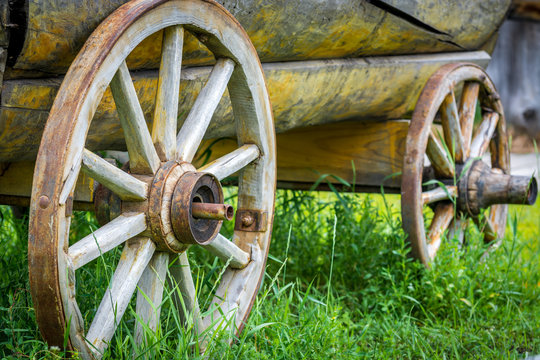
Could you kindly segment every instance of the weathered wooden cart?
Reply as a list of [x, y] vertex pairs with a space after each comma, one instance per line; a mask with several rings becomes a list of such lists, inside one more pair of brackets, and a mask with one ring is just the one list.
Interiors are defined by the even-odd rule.
[[[509, 176], [509, 159], [503, 111], [496, 90], [483, 70], [510, 1], [449, 2], [443, 7], [431, 0], [305, 1], [224, 0], [217, 3], [210, 0], [115, 0], [109, 1], [17, 0], [0, 4], [4, 26], [0, 31], [0, 61], [4, 66], [0, 113], [0, 199], [3, 204], [30, 206], [29, 249], [30, 282], [37, 320], [43, 335], [50, 344], [62, 346], [67, 332], [70, 346], [87, 358], [101, 357], [137, 287], [137, 315], [153, 329], [159, 320], [159, 306], [169, 261], [177, 261], [183, 266], [170, 268], [199, 333], [227, 324], [237, 332], [241, 331], [261, 282], [270, 241], [276, 183], [283, 187], [307, 188], [325, 173], [356, 183], [356, 190], [401, 192], [403, 224], [412, 246], [412, 254], [427, 265], [434, 258], [446, 230], [457, 236], [470, 217], [478, 222], [483, 209], [492, 206], [482, 227], [487, 241], [493, 242], [504, 233], [508, 203], [533, 203], [537, 193], [534, 180]], [[117, 246], [123, 246], [122, 257], [90, 325], [85, 325], [78, 306], [75, 271]], [[190, 245], [201, 246], [229, 263], [212, 300], [215, 310], [202, 319], [186, 253]], [[95, 210], [102, 227], [70, 246], [69, 231], [73, 209]], [[220, 181], [238, 173], [238, 203], [236, 211], [224, 204]], [[211, 162], [199, 165], [197, 152], [213, 139], [226, 139], [214, 143]], [[235, 218], [235, 232], [231, 241], [218, 234], [223, 220]], [[127, 150], [129, 160], [120, 168], [104, 158]], [[424, 223], [423, 210], [427, 205], [434, 210], [429, 228]], [[141, 323], [135, 328], [136, 340], [141, 341]], [[491, 161], [480, 161], [488, 151]]]

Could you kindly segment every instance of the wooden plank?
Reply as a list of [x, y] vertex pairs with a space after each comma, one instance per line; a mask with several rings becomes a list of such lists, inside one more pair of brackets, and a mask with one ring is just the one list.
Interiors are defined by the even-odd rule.
[[[346, 0], [326, 1], [277, 2], [264, 0], [221, 1], [245, 29], [263, 62], [292, 61], [315, 59], [348, 58], [366, 56], [458, 51], [462, 49], [478, 49], [491, 37], [503, 20], [511, 0], [491, 1], [488, 7], [483, 0], [441, 3], [437, 0], [411, 1], [390, 1], [394, 6], [409, 14], [415, 23], [375, 6], [374, 2], [357, 3]], [[28, 30], [25, 35], [23, 48], [15, 66], [20, 69], [38, 69], [55, 73], [64, 73], [90, 34], [109, 14], [127, 0], [72, 0], [67, 3], [63, 0], [29, 0], [28, 5]], [[142, 43], [128, 59], [130, 68], [158, 67], [161, 42], [161, 32]], [[206, 49], [198, 44], [194, 38], [186, 43], [185, 58], [192, 64], [209, 64], [213, 59]], [[413, 3], [412, 10], [406, 3]], [[423, 27], [418, 24], [429, 24]]]
[[[263, 64], [274, 113], [276, 131], [280, 133], [291, 129], [346, 120], [379, 121], [383, 119], [402, 119], [410, 117], [420, 93], [429, 77], [442, 65], [453, 62], [473, 62], [485, 67], [490, 57], [486, 52], [474, 52], [350, 59], [323, 61], [309, 61]], [[4, 82], [0, 110], [0, 162], [30, 160], [35, 159], [45, 121], [61, 79], [13, 80]], [[107, 90], [104, 94], [87, 137], [86, 147], [91, 150], [125, 150], [125, 143], [122, 130], [119, 123], [111, 93]], [[196, 98], [208, 77], [212, 67], [182, 68], [179, 103], [179, 126], [183, 123]], [[157, 71], [144, 71], [132, 74], [134, 85], [146, 119], [151, 119], [154, 112], [158, 75]], [[205, 138], [212, 139], [231, 136], [236, 131], [229, 99], [225, 95], [218, 106]]]
[[[347, 122], [317, 126], [294, 130], [278, 135], [277, 139], [278, 171], [278, 181], [292, 181], [315, 182], [325, 174], [338, 176], [350, 183], [366, 185], [381, 186], [384, 181], [385, 186], [400, 187], [400, 176], [386, 178], [394, 174], [401, 172], [405, 146], [405, 140], [408, 128], [408, 121], [387, 121], [370, 123], [352, 122]], [[339, 181], [327, 175], [326, 179], [335, 184]], [[353, 162], [355, 171], [353, 173]]]
[[[33, 175], [35, 164], [29, 161], [19, 162], [7, 163], [0, 172], [0, 194], [5, 195], [11, 195], [25, 197], [30, 197], [32, 186]], [[83, 202], [92, 202], [93, 198], [94, 190], [96, 183], [92, 178], [82, 172], [81, 172], [78, 177], [73, 200]]]

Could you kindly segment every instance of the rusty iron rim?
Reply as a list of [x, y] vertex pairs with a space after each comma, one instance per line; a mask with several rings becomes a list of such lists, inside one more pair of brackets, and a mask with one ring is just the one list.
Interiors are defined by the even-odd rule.
[[[473, 64], [458, 63], [445, 65], [435, 72], [429, 79], [420, 95], [412, 116], [407, 137], [403, 168], [401, 198], [403, 228], [408, 236], [408, 241], [411, 246], [411, 255], [428, 267], [436, 254], [430, 254], [424, 221], [422, 195], [422, 188], [424, 172], [424, 158], [432, 125], [437, 113], [441, 107], [443, 99], [456, 87], [466, 82], [475, 82], [480, 84], [480, 94], [478, 98], [481, 106], [497, 113], [499, 117], [494, 136], [490, 143], [490, 147], [492, 168], [500, 169], [504, 173], [509, 174], [510, 166], [504, 114], [502, 105], [493, 83], [483, 69]], [[488, 218], [496, 225], [497, 239], [503, 236], [506, 223], [507, 205], [493, 205], [490, 210]], [[491, 245], [497, 246], [499, 242], [494, 240]]]
[[[62, 347], [69, 322], [69, 347], [82, 351], [82, 357], [89, 358], [93, 356], [84, 340], [84, 328], [79, 328], [71, 322], [73, 315], [78, 311], [75, 298], [74, 274], [67, 259], [69, 222], [69, 196], [66, 204], [65, 195], [73, 192], [64, 182], [79, 174], [83, 143], [79, 147], [75, 142], [86, 137], [93, 112], [97, 106], [92, 104], [90, 97], [100, 98], [105, 89], [101, 84], [109, 82], [111, 78], [104, 75], [101, 66], [113, 56], [118, 44], [128, 29], [149, 14], [163, 12], [166, 6], [176, 6], [224, 25], [238, 43], [236, 48], [227, 48], [225, 38], [220, 29], [211, 29], [211, 24], [196, 18], [190, 23], [182, 23], [169, 18], [166, 23], [154, 25], [160, 29], [176, 24], [184, 25], [187, 30], [210, 34], [211, 41], [205, 44], [214, 54], [231, 58], [237, 63], [236, 81], [242, 85], [243, 96], [249, 95], [248, 104], [232, 103], [247, 117], [239, 128], [238, 139], [240, 144], [257, 144], [260, 152], [259, 158], [245, 169], [239, 180], [239, 205], [248, 208], [260, 209], [268, 214], [265, 231], [255, 232], [235, 231], [235, 238], [247, 248], [255, 247], [259, 248], [260, 259], [249, 275], [249, 289], [241, 293], [242, 299], [235, 299], [240, 303], [235, 325], [236, 334], [242, 330], [263, 277], [269, 247], [273, 216], [276, 178], [275, 157], [275, 139], [272, 113], [261, 65], [256, 52], [245, 32], [234, 18], [222, 6], [211, 0], [135, 0], [124, 5], [107, 18], [95, 31], [72, 64], [58, 93], [45, 128], [43, 138], [37, 158], [33, 182], [29, 234], [29, 257], [30, 285], [36, 312], [36, 318], [42, 335], [49, 344]], [[242, 271], [228, 269], [225, 277], [229, 283], [222, 282], [216, 292], [227, 293], [227, 287], [234, 282], [237, 276], [242, 276]], [[128, 53], [143, 39], [139, 39], [130, 49]]]

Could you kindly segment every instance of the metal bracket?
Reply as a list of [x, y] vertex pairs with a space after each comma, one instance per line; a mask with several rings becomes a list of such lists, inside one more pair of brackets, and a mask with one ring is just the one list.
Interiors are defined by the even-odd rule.
[[263, 232], [267, 230], [268, 217], [268, 213], [264, 211], [257, 210], [243, 209], [238, 209], [236, 215], [235, 226], [235, 230], [251, 232]]

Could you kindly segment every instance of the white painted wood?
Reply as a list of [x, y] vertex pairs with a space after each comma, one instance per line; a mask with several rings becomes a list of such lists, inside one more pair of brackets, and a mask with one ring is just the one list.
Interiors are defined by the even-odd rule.
[[446, 190], [441, 187], [428, 191], [422, 193], [422, 201], [424, 205], [435, 202], [448, 199], [457, 197], [457, 186], [446, 186]]
[[443, 233], [448, 227], [453, 219], [454, 215], [454, 208], [453, 204], [449, 203], [441, 203], [436, 206], [435, 211], [429, 230], [427, 237], [428, 244], [427, 245], [430, 258], [433, 259], [437, 252], [440, 247]]
[[478, 127], [471, 143], [470, 157], [472, 158], [481, 157], [489, 147], [489, 144], [495, 132], [499, 118], [499, 114], [492, 112], [484, 114], [482, 123]]
[[454, 174], [454, 167], [448, 158], [445, 149], [439, 140], [437, 135], [431, 132], [429, 137], [427, 146], [426, 153], [430, 161], [436, 172], [445, 177], [449, 178], [453, 178]]
[[146, 217], [144, 213], [138, 213], [136, 214], [123, 214], [97, 230], [70, 246], [68, 250], [68, 255], [73, 265], [74, 270], [79, 268], [109, 251], [133, 237], [138, 235], [146, 229]]
[[449, 94], [444, 99], [440, 109], [441, 116], [445, 140], [450, 153], [455, 155], [456, 162], [461, 162], [464, 158], [464, 140], [461, 132], [461, 128], [458, 113], [457, 106], [453, 90], [451, 90]]
[[222, 260], [226, 262], [230, 261], [229, 266], [232, 268], [240, 269], [245, 267], [249, 263], [250, 259], [250, 255], [246, 252], [241, 249], [231, 241], [219, 233], [214, 240], [210, 243], [206, 245], [200, 245], [214, 255], [218, 257]]
[[[186, 252], [178, 254], [170, 254], [170, 261], [172, 265], [169, 270], [173, 284], [175, 302], [179, 312], [180, 310], [184, 315], [184, 319], [188, 325], [192, 324], [198, 332], [202, 327], [202, 320], [200, 314], [201, 314], [197, 297], [197, 292], [193, 281], [192, 274]], [[178, 291], [179, 291], [182, 297], [178, 296]]]
[[464, 142], [464, 154], [467, 159], [470, 155], [470, 148], [472, 137], [475, 116], [480, 84], [476, 82], [465, 82], [463, 88], [462, 95], [460, 103], [459, 112], [460, 124]]
[[124, 133], [130, 159], [130, 170], [136, 173], [154, 174], [160, 166], [160, 161], [156, 151], [153, 145], [152, 139], [149, 131], [128, 69], [124, 60], [117, 71], [110, 83], [110, 88], [113, 96]]
[[137, 317], [135, 327], [135, 340], [138, 345], [144, 343], [145, 328], [147, 327], [153, 331], [156, 331], [159, 320], [164, 288], [169, 260], [169, 253], [165, 252], [155, 252], [151, 260], [142, 275], [139, 281], [138, 286], [136, 306], [136, 311]]
[[162, 51], [157, 90], [152, 133], [152, 138], [158, 154], [162, 161], [171, 160], [175, 158], [178, 108], [181, 68], [184, 31], [181, 25], [165, 28], [163, 36]]
[[240, 326], [245, 315], [245, 309], [251, 299], [248, 294], [258, 291], [260, 285], [258, 281], [260, 269], [264, 267], [265, 261], [265, 255], [256, 243], [250, 246], [251, 250], [251, 262], [244, 268], [239, 270], [231, 269], [226, 271], [223, 277], [219, 287], [210, 305], [213, 310], [208, 313], [203, 320], [204, 327], [202, 328], [205, 334], [205, 338], [212, 338], [216, 332], [235, 332], [236, 328]]
[[204, 87], [199, 94], [183, 125], [178, 134], [176, 141], [178, 160], [191, 162], [206, 131], [213, 115], [226, 89], [230, 78], [233, 72], [235, 64], [232, 59], [218, 59]]
[[155, 250], [155, 245], [149, 238], [136, 238], [127, 242], [115, 272], [100, 304], [86, 337], [91, 349], [99, 356], [104, 351], [111, 339], [130, 301], [140, 277], [147, 266]]
[[82, 170], [88, 175], [115, 193], [123, 200], [137, 200], [141, 201], [147, 199], [148, 189], [147, 184], [139, 180], [106, 161], [90, 151], [84, 148], [82, 160]]
[[206, 165], [200, 168], [199, 171], [212, 173], [220, 180], [221, 180], [237, 172], [259, 157], [260, 153], [258, 147], [253, 144], [246, 144], [230, 153], [225, 155]]

